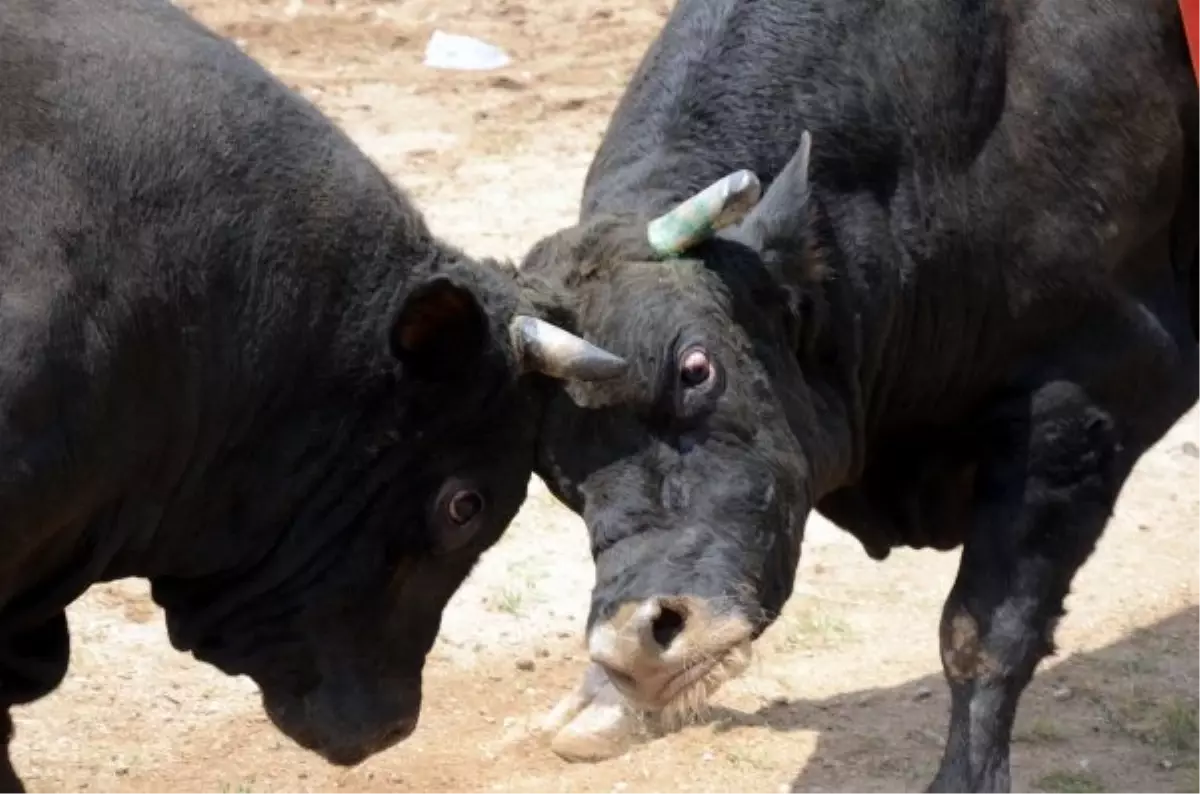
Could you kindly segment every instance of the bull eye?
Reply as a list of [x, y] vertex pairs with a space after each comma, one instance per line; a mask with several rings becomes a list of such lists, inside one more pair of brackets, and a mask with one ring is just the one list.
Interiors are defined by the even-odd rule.
[[679, 375], [682, 385], [686, 388], [695, 388], [707, 385], [714, 379], [715, 369], [707, 351], [701, 347], [692, 347], [685, 351], [679, 360]]
[[484, 499], [478, 492], [469, 490], [461, 490], [453, 494], [447, 505], [446, 512], [452, 522], [460, 526], [467, 524], [484, 510]]

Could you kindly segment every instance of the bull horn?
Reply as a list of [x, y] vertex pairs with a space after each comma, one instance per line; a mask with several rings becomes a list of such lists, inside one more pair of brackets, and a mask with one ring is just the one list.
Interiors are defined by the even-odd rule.
[[805, 224], [798, 222], [810, 197], [809, 174], [813, 136], [806, 129], [801, 135], [799, 144], [792, 156], [776, 178], [771, 183], [760, 203], [747, 216], [738, 231], [738, 237], [752, 248], [762, 253], [770, 249], [783, 250], [798, 250], [804, 246]]
[[626, 362], [621, 358], [588, 342], [582, 338], [566, 331], [553, 324], [531, 316], [516, 315], [510, 325], [510, 335], [523, 371], [535, 371], [562, 380], [597, 381], [611, 378], [625, 371]]
[[741, 221], [758, 202], [761, 195], [761, 184], [756, 175], [748, 170], [739, 170], [724, 177], [648, 224], [647, 235], [650, 245], [657, 254], [664, 257], [678, 256], [722, 228]]

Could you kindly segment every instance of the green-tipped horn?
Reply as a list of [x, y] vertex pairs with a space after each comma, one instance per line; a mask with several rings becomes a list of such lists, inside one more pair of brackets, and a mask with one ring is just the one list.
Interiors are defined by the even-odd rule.
[[680, 204], [672, 210], [650, 222], [647, 228], [648, 239], [655, 252], [662, 257], [678, 256], [696, 244], [708, 238], [716, 231], [739, 221], [755, 206], [761, 196], [761, 185], [755, 174], [748, 170], [740, 170], [726, 176]]

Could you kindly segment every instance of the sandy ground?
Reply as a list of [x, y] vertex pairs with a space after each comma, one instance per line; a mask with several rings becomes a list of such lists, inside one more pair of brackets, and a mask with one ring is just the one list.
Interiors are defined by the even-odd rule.
[[[563, 763], [529, 734], [529, 725], [576, 682], [584, 664], [580, 638], [592, 576], [583, 527], [535, 482], [520, 518], [453, 601], [428, 669], [422, 725], [410, 741], [352, 770], [336, 769], [290, 745], [266, 723], [249, 681], [228, 679], [169, 648], [159, 613], [138, 581], [96, 587], [70, 611], [75, 651], [70, 675], [57, 694], [18, 712], [17, 764], [33, 790], [156, 791], [723, 791], [916, 790], [929, 781], [941, 752], [948, 702], [938, 663], [936, 624], [958, 555], [909, 552], [873, 564], [850, 539], [819, 519], [812, 520], [796, 593], [782, 619], [759, 643], [760, 656], [749, 674], [720, 692], [710, 720], [601, 764]], [[539, 236], [571, 220], [586, 165], [626, 77], [667, 14], [667, 0], [401, 0], [390, 2], [187, 0], [186, 5], [320, 105], [423, 205], [438, 231], [474, 252], [516, 257]], [[1137, 470], [1098, 552], [1080, 575], [1060, 630], [1061, 654], [1045, 666], [1023, 701], [1013, 750], [1017, 790], [1090, 791], [1197, 791], [1197, 414], [1187, 416]], [[420, 65], [424, 45], [434, 28], [488, 38], [513, 55], [511, 67], [483, 74], [435, 72]]]

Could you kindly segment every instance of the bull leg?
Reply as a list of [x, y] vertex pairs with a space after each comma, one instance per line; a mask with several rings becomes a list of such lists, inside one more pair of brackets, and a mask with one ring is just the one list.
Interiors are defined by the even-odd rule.
[[46, 621], [18, 631], [10, 631], [0, 638], [0, 738], [3, 742], [4, 757], [0, 765], [0, 792], [22, 792], [26, 790], [12, 765], [10, 747], [14, 732], [11, 711], [12, 705], [29, 703], [50, 693], [60, 684], [68, 669], [70, 648], [69, 629], [65, 612], [59, 611]]
[[0, 792], [24, 792], [25, 789], [12, 764], [11, 758], [10, 747], [13, 734], [13, 723], [10, 711], [6, 707], [0, 716], [0, 739], [3, 743], [3, 757], [0, 761]]
[[1009, 746], [1018, 701], [1039, 662], [1053, 651], [1053, 630], [1076, 571], [1091, 554], [1107, 522], [1128, 467], [1122, 456], [1112, 418], [1093, 404], [1074, 384], [1055, 382], [1006, 407], [994, 445], [995, 456], [982, 464], [976, 484], [976, 504], [956, 579], [945, 605], [939, 632], [943, 667], [951, 692], [950, 723], [944, 755], [930, 791], [1006, 791], [1010, 790]]

